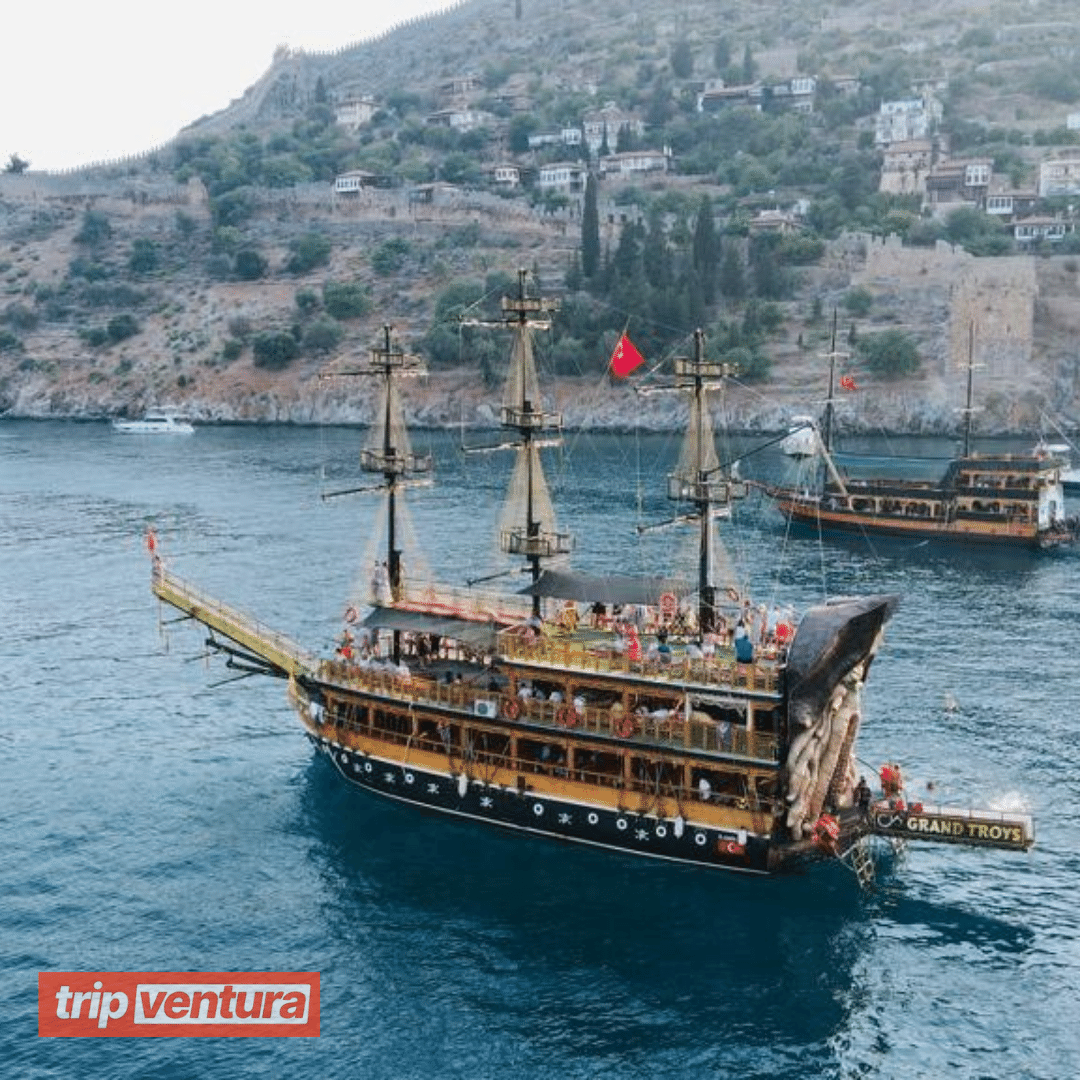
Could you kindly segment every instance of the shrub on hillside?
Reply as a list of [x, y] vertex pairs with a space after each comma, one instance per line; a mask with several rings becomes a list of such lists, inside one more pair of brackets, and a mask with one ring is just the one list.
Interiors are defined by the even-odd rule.
[[123, 313], [113, 317], [107, 324], [106, 331], [109, 341], [113, 343], [117, 343], [135, 335], [140, 331], [140, 325], [134, 316], [128, 313]]
[[310, 232], [290, 242], [290, 257], [287, 263], [289, 273], [298, 274], [306, 273], [329, 262], [332, 247], [330, 241], [322, 234]]
[[323, 286], [323, 303], [325, 311], [335, 319], [343, 320], [360, 318], [367, 314], [369, 309], [369, 300], [362, 284], [358, 282], [326, 282]]
[[901, 330], [891, 329], [882, 332], [865, 335], [858, 339], [857, 350], [860, 357], [872, 373], [885, 378], [897, 378], [913, 373], [918, 369], [920, 361], [918, 350], [914, 341]]
[[291, 333], [282, 331], [263, 332], [256, 337], [253, 344], [254, 360], [255, 366], [272, 370], [282, 370], [299, 355], [299, 346], [295, 338]]

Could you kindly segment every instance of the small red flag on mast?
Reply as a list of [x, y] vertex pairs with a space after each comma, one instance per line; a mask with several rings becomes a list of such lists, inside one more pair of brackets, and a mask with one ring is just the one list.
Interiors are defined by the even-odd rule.
[[849, 375], [843, 375], [840, 380], [840, 384], [842, 388], [853, 391], [857, 389], [857, 386], [853, 377]]
[[643, 357], [624, 332], [620, 337], [612, 354], [610, 363], [613, 374], [618, 377], [625, 377], [645, 362]]

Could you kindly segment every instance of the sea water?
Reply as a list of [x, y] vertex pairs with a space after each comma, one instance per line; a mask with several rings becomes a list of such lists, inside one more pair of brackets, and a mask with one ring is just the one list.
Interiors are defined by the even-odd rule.
[[[759, 599], [809, 603], [842, 593], [897, 593], [902, 599], [868, 679], [859, 756], [869, 776], [883, 760], [899, 760], [914, 794], [960, 805], [1026, 810], [1036, 817], [1037, 846], [1027, 854], [911, 844], [866, 892], [841, 864], [791, 878], [761, 880], [654, 863], [426, 815], [350, 789], [301, 735], [279, 680], [243, 677], [204, 657], [203, 630], [160, 608], [150, 593], [145, 531], [152, 526], [170, 569], [317, 651], [331, 648], [349, 598], [365, 583], [379, 505], [373, 496], [323, 500], [332, 490], [357, 486], [358, 433], [344, 428], [203, 427], [191, 438], [118, 435], [103, 423], [0, 422], [0, 1018], [0, 1074], [12, 1077], [214, 1077], [654, 1080], [659, 1077], [1060, 1080], [1080, 1074], [1080, 780], [1076, 705], [1080, 688], [1080, 559], [1075, 555], [1001, 557], [790, 537], [772, 507], [751, 497], [723, 527], [728, 570]], [[52, 970], [212, 971], [313, 970], [322, 973], [319, 1039], [42, 1039], [37, 1037], [37, 972]], [[658, 573], [693, 550], [678, 529], [636, 533], [672, 514], [661, 485], [676, 450], [668, 437], [574, 435], [547, 463], [562, 527], [578, 536], [575, 567]], [[407, 496], [420, 559], [456, 583], [488, 571], [508, 461], [462, 454], [458, 436], [433, 436], [439, 483]]]

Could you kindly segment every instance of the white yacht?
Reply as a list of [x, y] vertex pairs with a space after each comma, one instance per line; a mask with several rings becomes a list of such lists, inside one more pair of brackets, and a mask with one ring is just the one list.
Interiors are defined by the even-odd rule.
[[160, 411], [150, 411], [142, 419], [126, 420], [117, 419], [113, 421], [113, 429], [118, 432], [133, 434], [194, 434], [194, 427], [189, 421], [178, 418], [172, 413]]
[[780, 445], [782, 452], [793, 457], [812, 457], [818, 452], [818, 439], [814, 420], [810, 416], [799, 415], [792, 417], [787, 434]]
[[1071, 443], [1065, 442], [1047, 442], [1041, 439], [1034, 449], [1036, 456], [1051, 457], [1061, 460], [1060, 477], [1063, 488], [1069, 492], [1080, 492], [1080, 466], [1076, 465], [1073, 458], [1073, 447]]

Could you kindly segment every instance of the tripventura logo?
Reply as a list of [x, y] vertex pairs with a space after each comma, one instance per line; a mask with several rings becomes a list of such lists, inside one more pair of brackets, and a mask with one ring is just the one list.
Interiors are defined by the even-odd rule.
[[39, 1035], [51, 1037], [256, 1036], [319, 1036], [319, 972], [227, 973], [39, 972]]

